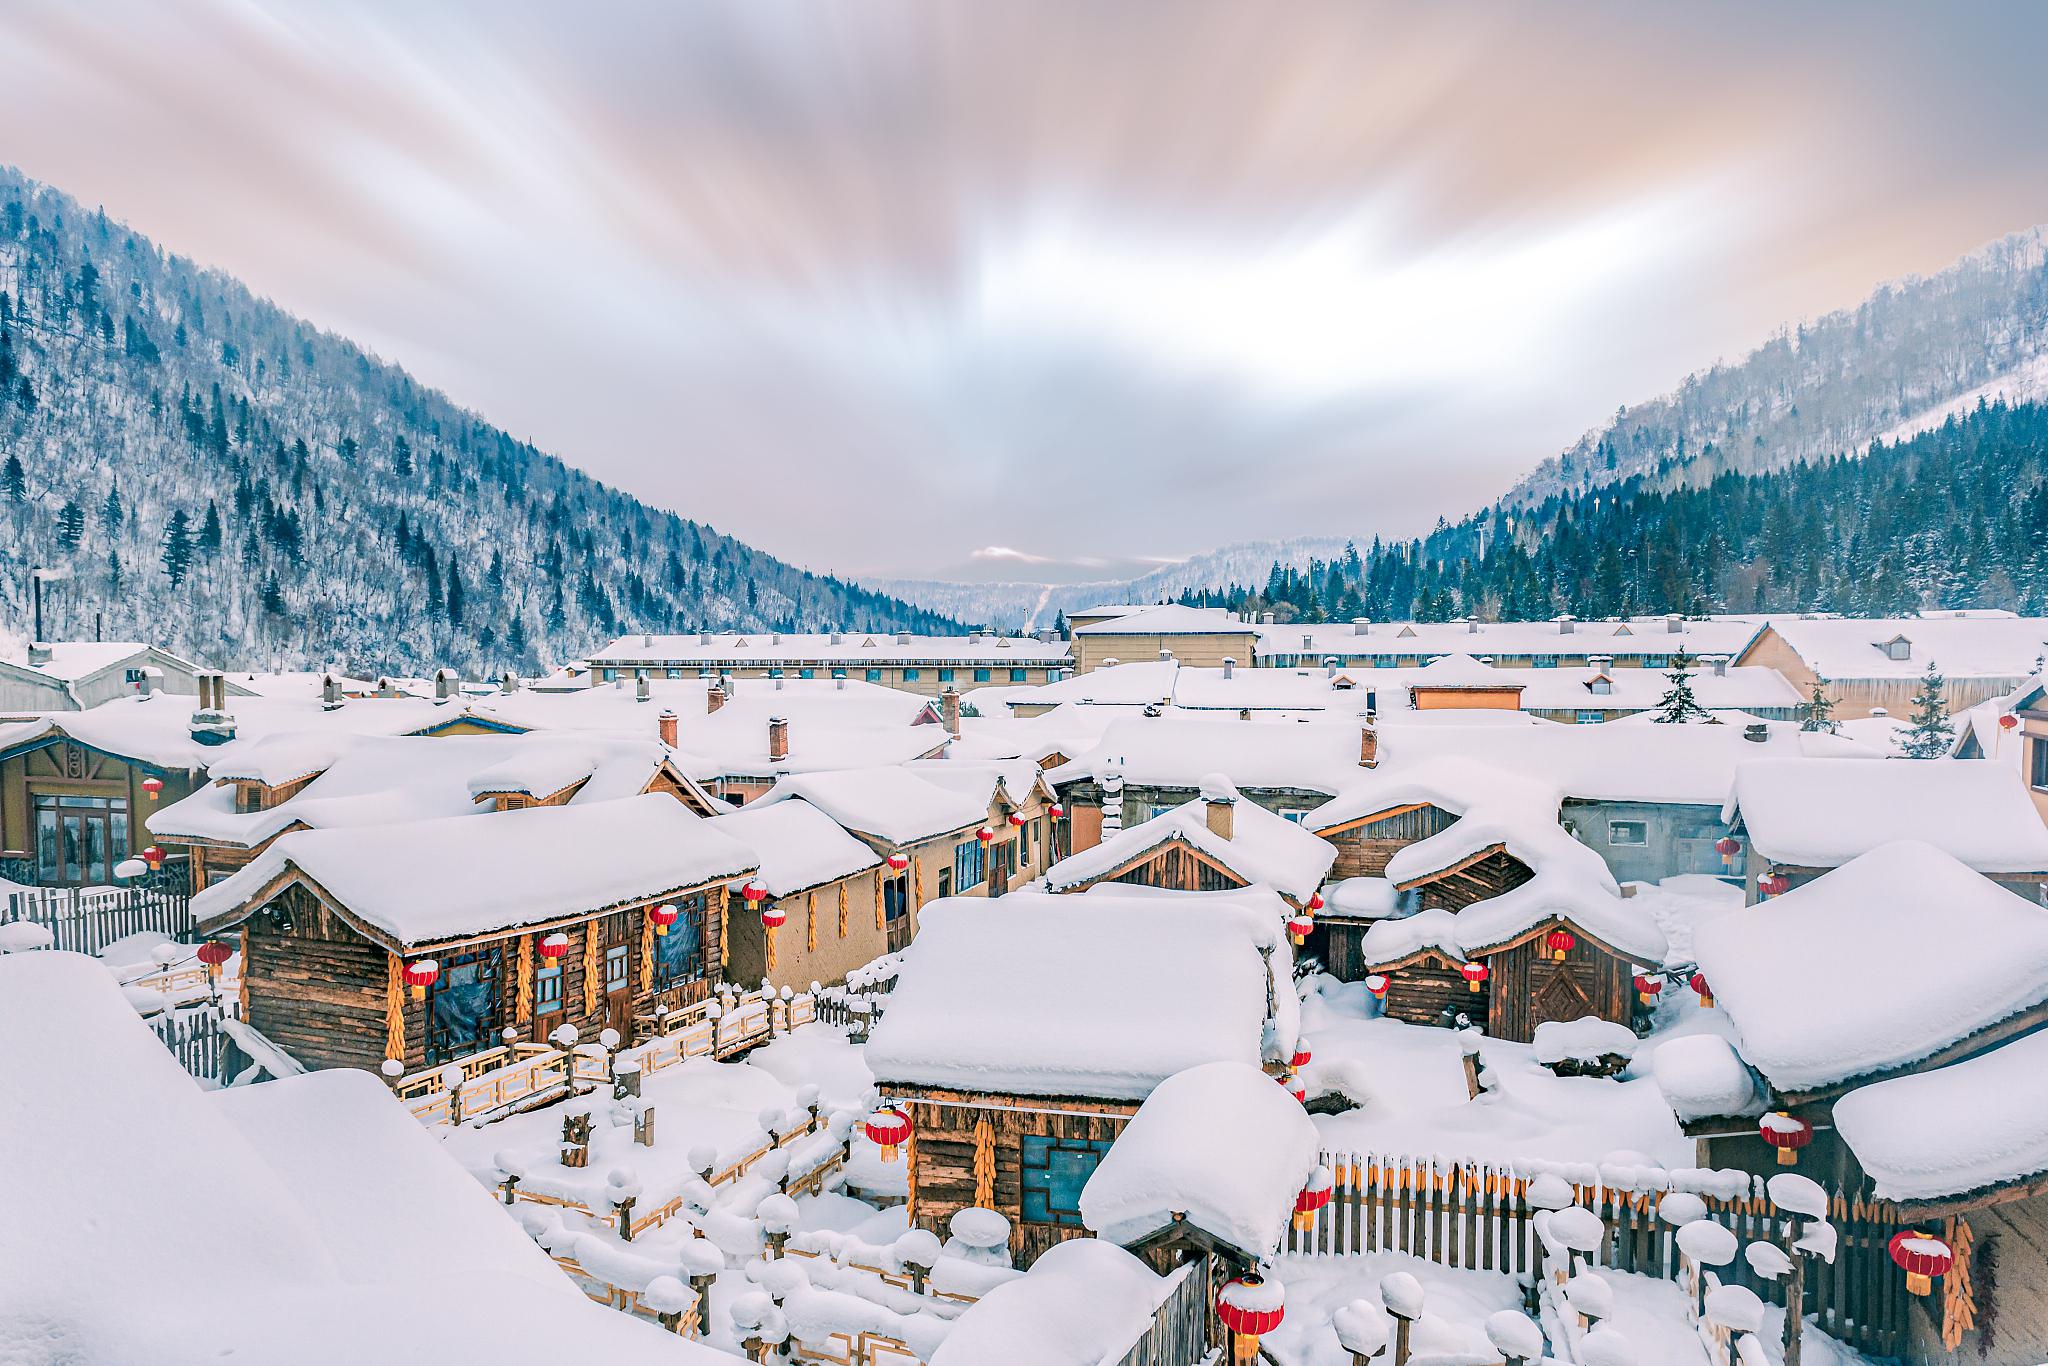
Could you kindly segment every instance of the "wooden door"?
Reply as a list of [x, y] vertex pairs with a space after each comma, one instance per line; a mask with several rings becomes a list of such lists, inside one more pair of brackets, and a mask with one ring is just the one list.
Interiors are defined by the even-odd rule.
[[1553, 969], [1534, 991], [1531, 1014], [1531, 1029], [1545, 1022], [1565, 1022], [1596, 1014], [1590, 994], [1579, 981], [1575, 965], [1564, 963], [1551, 965]]
[[906, 874], [883, 879], [883, 893], [887, 951], [893, 953], [907, 946], [911, 939], [912, 924], [908, 906], [909, 896], [909, 880]]
[[604, 917], [599, 923], [602, 927], [600, 964], [605, 1026], [617, 1031], [622, 1038], [630, 1038], [632, 992], [633, 914], [621, 912]]

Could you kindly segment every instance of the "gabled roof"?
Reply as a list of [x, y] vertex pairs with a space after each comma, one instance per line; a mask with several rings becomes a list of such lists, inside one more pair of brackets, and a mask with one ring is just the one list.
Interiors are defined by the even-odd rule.
[[908, 845], [977, 826], [987, 819], [987, 801], [929, 781], [899, 764], [780, 776], [772, 789], [754, 802], [754, 806], [801, 797], [847, 829], [891, 845]]
[[1075, 628], [1075, 636], [1176, 635], [1253, 635], [1256, 628], [1220, 609], [1197, 608], [1178, 605], [1166, 605], [1126, 614]]
[[[1267, 885], [1300, 905], [1316, 892], [1336, 857], [1336, 848], [1300, 826], [1241, 797], [1225, 778], [1213, 777], [1203, 783], [1204, 795], [1114, 834], [1094, 846], [1053, 864], [1046, 873], [1046, 887], [1055, 892], [1068, 892], [1091, 884], [1172, 844], [1183, 845], [1237, 876], [1244, 885]], [[1227, 839], [1207, 828], [1207, 808], [1210, 795], [1231, 803], [1233, 834]]]
[[[1910, 618], [1878, 619], [1790, 616], [1771, 616], [1769, 626], [1820, 679], [1907, 678], [1921, 675], [1933, 660], [1946, 678], [2023, 678], [2039, 671], [2039, 660], [2048, 652], [2048, 619], [1999, 614], [1939, 613]], [[1912, 646], [1909, 658], [1892, 659], [1883, 647], [1904, 637]]]
[[1774, 863], [1806, 867], [1835, 868], [1880, 846], [1899, 840], [1923, 840], [1980, 872], [1994, 874], [2048, 872], [2048, 834], [2014, 766], [1982, 760], [1883, 761], [1812, 759], [1763, 759], [1739, 765], [1722, 817], [1731, 826], [1739, 821], [1757, 854]]
[[852, 836], [816, 806], [800, 799], [767, 803], [759, 802], [712, 818], [712, 827], [734, 838], [751, 851], [761, 867], [757, 877], [771, 897], [783, 898], [872, 869], [882, 861], [871, 847]]

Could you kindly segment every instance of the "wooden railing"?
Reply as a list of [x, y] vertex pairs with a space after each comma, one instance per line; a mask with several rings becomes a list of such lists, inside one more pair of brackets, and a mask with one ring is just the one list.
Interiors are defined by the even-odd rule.
[[230, 1043], [221, 1025], [223, 1015], [234, 1015], [238, 1008], [231, 998], [219, 1007], [169, 1011], [148, 1018], [147, 1023], [188, 1073], [201, 1080], [224, 1085], [233, 1079], [222, 1074]]

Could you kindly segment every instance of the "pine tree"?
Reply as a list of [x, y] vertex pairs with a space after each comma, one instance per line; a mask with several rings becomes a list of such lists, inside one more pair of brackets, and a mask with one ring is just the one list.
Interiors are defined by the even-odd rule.
[[287, 614], [288, 605], [282, 593], [280, 584], [274, 571], [266, 577], [261, 594], [261, 605], [264, 612], [269, 615], [281, 617]]
[[1939, 673], [1935, 662], [1930, 660], [1927, 671], [1921, 678], [1920, 689], [1913, 697], [1914, 710], [1909, 731], [1901, 746], [1907, 758], [1932, 759], [1948, 753], [1953, 740], [1953, 726], [1948, 716], [1945, 694], [1945, 678]]
[[180, 587], [188, 574], [194, 552], [187, 514], [181, 508], [173, 513], [165, 531], [162, 564], [173, 588]]
[[59, 547], [67, 551], [76, 550], [83, 538], [86, 519], [83, 509], [73, 500], [67, 500], [59, 514], [56, 540]]
[[0, 465], [0, 494], [4, 494], [7, 501], [19, 504], [27, 501], [25, 470], [17, 454], [10, 453], [4, 465]]
[[1807, 732], [1825, 732], [1832, 733], [1838, 731], [1838, 724], [1833, 718], [1834, 705], [1817, 682], [1813, 687], [1810, 699], [1800, 708], [1801, 718], [1801, 730]]
[[220, 515], [216, 503], [209, 499], [204, 520], [198, 536], [198, 549], [210, 558], [217, 555], [221, 549], [223, 538], [223, 529]]
[[125, 519], [125, 514], [118, 489], [118, 483], [111, 487], [100, 509], [100, 524], [105, 535], [110, 539], [114, 538], [120, 530]]
[[1673, 659], [1673, 666], [1667, 675], [1671, 685], [1658, 704], [1657, 714], [1653, 718], [1653, 724], [1678, 724], [1711, 719], [1710, 714], [1698, 702], [1692, 690], [1690, 680], [1696, 659], [1682, 649]]
[[394, 448], [393, 469], [396, 477], [408, 479], [412, 476], [414, 469], [411, 445], [404, 436], [400, 435], [395, 439]]
[[121, 592], [123, 580], [123, 566], [118, 552], [110, 551], [108, 557], [107, 580], [109, 595], [118, 599]]
[[450, 625], [459, 629], [463, 624], [465, 603], [465, 588], [456, 559], [451, 555], [448, 563], [445, 607]]

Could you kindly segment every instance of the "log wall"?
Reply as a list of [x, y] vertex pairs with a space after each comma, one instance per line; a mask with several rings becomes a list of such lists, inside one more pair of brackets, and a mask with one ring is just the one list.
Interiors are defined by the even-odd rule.
[[1383, 876], [1388, 861], [1400, 848], [1440, 832], [1456, 820], [1455, 816], [1434, 805], [1421, 805], [1326, 837], [1339, 851], [1331, 876], [1337, 878]]
[[1528, 1043], [1537, 1024], [1594, 1016], [1627, 1026], [1631, 1022], [1635, 1001], [1631, 963], [1608, 953], [1581, 935], [1561, 963], [1548, 957], [1540, 935], [1488, 956], [1489, 968], [1487, 1033], [1492, 1037]]

